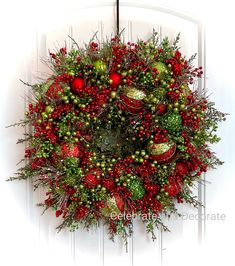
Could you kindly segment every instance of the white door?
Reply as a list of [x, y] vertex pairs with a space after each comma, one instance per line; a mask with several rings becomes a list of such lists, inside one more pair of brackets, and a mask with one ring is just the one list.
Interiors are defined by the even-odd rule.
[[[179, 206], [179, 210], [183, 213], [183, 218], [164, 220], [172, 232], [168, 233], [157, 231], [157, 240], [153, 243], [150, 236], [146, 236], [143, 225], [135, 223], [133, 237], [129, 239], [128, 254], [121, 240], [117, 238], [114, 244], [109, 240], [104, 228], [100, 228], [96, 231], [88, 232], [80, 230], [73, 233], [64, 230], [58, 234], [55, 228], [59, 223], [52, 212], [48, 211], [42, 216], [42, 210], [35, 205], [43, 200], [45, 194], [40, 190], [33, 192], [31, 181], [16, 183], [4, 183], [1, 187], [2, 225], [0, 231], [3, 237], [0, 241], [3, 253], [0, 257], [1, 265], [36, 265], [99, 265], [103, 266], [116, 265], [132, 265], [137, 266], [144, 265], [189, 265], [195, 265], [203, 260], [208, 260], [201, 247], [206, 245], [206, 226], [209, 233], [209, 243], [216, 231], [228, 222], [222, 219], [215, 225], [210, 218], [204, 219], [206, 214], [231, 214], [229, 208], [221, 209], [221, 203], [218, 212], [212, 202], [222, 202], [227, 205], [225, 200], [220, 198], [227, 193], [221, 193], [220, 188], [229, 188], [220, 181], [220, 186], [216, 185], [221, 175], [227, 175], [224, 182], [230, 182], [229, 168], [233, 163], [221, 168], [218, 173], [214, 171], [204, 178], [209, 180], [213, 179], [214, 185], [208, 188], [199, 184], [195, 189], [195, 193], [205, 206], [197, 210], [186, 206]], [[48, 10], [44, 18], [42, 13], [37, 13], [39, 23], [30, 27], [30, 20], [22, 22], [22, 26], [29, 27], [28, 31], [21, 31], [30, 35], [22, 35], [17, 26], [12, 27], [15, 31], [15, 46], [9, 43], [10, 50], [13, 54], [5, 54], [8, 69], [13, 63], [12, 58], [17, 62], [13, 74], [9, 68], [10, 75], [5, 77], [8, 82], [1, 92], [1, 128], [12, 123], [23, 117], [24, 107], [24, 100], [19, 96], [28, 95], [23, 85], [18, 82], [20, 78], [30, 83], [48, 74], [46, 67], [41, 63], [40, 58], [48, 56], [48, 51], [66, 44], [70, 47], [71, 41], [68, 36], [72, 37], [81, 45], [89, 41], [96, 31], [100, 39], [111, 35], [115, 30], [115, 1], [89, 1], [77, 3], [64, 0], [50, 5], [51, 14]], [[162, 38], [166, 35], [173, 40], [180, 31], [181, 35], [180, 45], [182, 52], [188, 56], [197, 53], [197, 64], [203, 66], [206, 73], [210, 73], [210, 81], [216, 79], [213, 66], [209, 65], [207, 70], [205, 47], [204, 29], [200, 20], [181, 12], [176, 12], [173, 6], [166, 8], [158, 5], [153, 1], [120, 1], [120, 28], [124, 30], [125, 40], [134, 41], [139, 37], [144, 39], [149, 37], [153, 29], [157, 30]], [[16, 171], [16, 163], [23, 155], [23, 147], [15, 146], [16, 139], [23, 133], [24, 129], [13, 128], [1, 131], [1, 178], [5, 179]], [[218, 145], [217, 151], [228, 161], [233, 156], [225, 139], [222, 145], [226, 145], [227, 151]], [[222, 100], [217, 90], [214, 98], [222, 108], [225, 102], [230, 103], [233, 99], [225, 96]], [[210, 48], [217, 53], [213, 46], [212, 38], [209, 31], [210, 41], [208, 49], [211, 59]], [[205, 78], [200, 82], [199, 87], [209, 87]], [[229, 91], [222, 81], [217, 79], [221, 89]], [[228, 136], [230, 131], [221, 129], [221, 134]], [[217, 83], [209, 81], [208, 84], [217, 87]], [[229, 110], [223, 107], [223, 111], [232, 112], [233, 108]], [[208, 248], [210, 256], [214, 251]], [[28, 9], [33, 13], [34, 7]], [[192, 5], [191, 14], [195, 10]]]

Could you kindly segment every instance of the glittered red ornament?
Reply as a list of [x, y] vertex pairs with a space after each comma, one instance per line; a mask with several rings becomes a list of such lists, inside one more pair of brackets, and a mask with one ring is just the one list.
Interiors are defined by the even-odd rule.
[[176, 177], [170, 176], [168, 180], [168, 184], [164, 186], [164, 189], [167, 193], [168, 191], [169, 196], [173, 197], [177, 195], [181, 190], [181, 181], [180, 179]]
[[77, 93], [82, 92], [80, 91], [84, 88], [85, 84], [83, 79], [78, 77], [76, 78], [72, 81], [71, 87], [73, 91]]
[[89, 188], [93, 188], [95, 187], [99, 184], [99, 180], [96, 178], [98, 177], [93, 174], [88, 174], [83, 177], [84, 181], [84, 183], [85, 187]]
[[110, 86], [114, 88], [118, 86], [120, 84], [121, 80], [121, 75], [120, 75], [117, 73], [111, 73], [109, 77], [112, 82]]
[[189, 172], [189, 170], [187, 166], [184, 162], [177, 162], [176, 164], [175, 173], [178, 175], [183, 176], [188, 174]]
[[79, 150], [77, 146], [70, 146], [67, 144], [63, 144], [61, 148], [62, 157], [64, 158], [67, 157], [78, 157], [79, 155]]
[[167, 193], [168, 191], [169, 196], [173, 197], [177, 195], [178, 193], [178, 189], [176, 185], [172, 184], [168, 185], [167, 184], [164, 188]]

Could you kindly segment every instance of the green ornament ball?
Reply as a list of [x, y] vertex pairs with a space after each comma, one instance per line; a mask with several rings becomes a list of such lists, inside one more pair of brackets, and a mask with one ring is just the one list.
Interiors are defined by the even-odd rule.
[[163, 100], [166, 95], [166, 89], [161, 87], [157, 88], [153, 91], [154, 97], [158, 98], [156, 99], [160, 101]]
[[129, 185], [129, 189], [132, 194], [132, 199], [135, 200], [139, 199], [144, 196], [145, 192], [145, 190], [141, 181], [142, 180], [136, 179], [135, 179], [131, 181]]
[[170, 112], [163, 116], [163, 121], [162, 119], [163, 125], [168, 132], [172, 133], [180, 131], [180, 130], [182, 127], [182, 120], [181, 116], [177, 113]]
[[168, 70], [166, 64], [165, 64], [161, 62], [156, 62], [152, 64], [152, 67], [157, 69], [158, 73], [158, 77], [163, 78], [167, 72]]
[[97, 72], [102, 73], [103, 73], [107, 70], [107, 66], [102, 60], [98, 60], [96, 61], [95, 61], [93, 65]]

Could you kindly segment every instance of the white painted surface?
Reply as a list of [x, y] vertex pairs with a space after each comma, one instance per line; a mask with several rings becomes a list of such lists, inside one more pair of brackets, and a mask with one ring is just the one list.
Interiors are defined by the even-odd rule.
[[[211, 97], [217, 104], [218, 108], [231, 114], [226, 123], [221, 125], [220, 132], [222, 140], [214, 149], [226, 163], [216, 171], [207, 174], [207, 179], [213, 183], [206, 187], [206, 214], [212, 215], [217, 213], [226, 215], [225, 221], [219, 220], [214, 221], [210, 219], [205, 221], [189, 220], [175, 220], [167, 221], [173, 233], [163, 234], [157, 231], [158, 239], [154, 244], [144, 233], [143, 229], [136, 221], [135, 226], [135, 233], [129, 244], [129, 253], [127, 253], [118, 238], [114, 244], [107, 239], [105, 232], [102, 228], [95, 232], [78, 231], [73, 234], [65, 231], [57, 235], [55, 228], [58, 223], [51, 211], [41, 217], [41, 210], [35, 206], [43, 196], [41, 190], [33, 194], [30, 182], [20, 182], [8, 183], [4, 181], [17, 170], [16, 164], [23, 155], [24, 148], [14, 143], [24, 130], [20, 128], [5, 129], [6, 125], [13, 123], [23, 117], [24, 105], [23, 97], [25, 88], [18, 79], [32, 81], [45, 72], [45, 68], [38, 60], [38, 56], [45, 56], [48, 48], [53, 48], [57, 41], [63, 45], [67, 35], [72, 35], [80, 44], [87, 42], [97, 29], [101, 35], [109, 35], [115, 28], [115, 16], [114, 1], [74, 1], [70, 0], [52, 1], [35, 1], [23, 0], [21, 1], [8, 1], [1, 9], [1, 61], [0, 122], [0, 208], [1, 212], [0, 229], [0, 265], [75, 265], [135, 265], [160, 265], [161, 261], [164, 266], [173, 265], [196, 265], [200, 263], [214, 265], [234, 265], [232, 240], [235, 236], [234, 222], [233, 191], [235, 183], [233, 171], [235, 162], [234, 151], [235, 112], [234, 71], [235, 56], [233, 50], [234, 38], [232, 25], [235, 21], [231, 1], [226, 0], [221, 3], [199, 0], [193, 3], [185, 0], [151, 1], [121, 1], [121, 27], [126, 28], [125, 38], [134, 41], [138, 36], [142, 38], [148, 37], [153, 27], [160, 30], [162, 34], [172, 37], [179, 31], [181, 32], [182, 51], [189, 55], [199, 51], [203, 59], [203, 53], [197, 20], [205, 23], [206, 33], [206, 87], [213, 93]], [[172, 15], [176, 13], [185, 14], [191, 22]], [[195, 210], [182, 207], [182, 211], [197, 214]], [[198, 246], [198, 235], [204, 241]], [[198, 20], [192, 19], [199, 16]]]

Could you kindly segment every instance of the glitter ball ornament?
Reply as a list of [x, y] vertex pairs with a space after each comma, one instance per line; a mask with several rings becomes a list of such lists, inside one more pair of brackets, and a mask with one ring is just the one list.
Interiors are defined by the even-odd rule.
[[97, 72], [102, 73], [106, 72], [107, 68], [107, 66], [102, 60], [98, 60], [94, 62], [93, 65]]
[[143, 186], [143, 184], [140, 179], [136, 179], [132, 180], [132, 181], [129, 186], [129, 189], [132, 194], [132, 196], [131, 196], [133, 200], [135, 200], [139, 199], [144, 196], [145, 192], [145, 190]]
[[163, 78], [167, 72], [168, 71], [167, 68], [166, 64], [165, 64], [161, 62], [156, 62], [152, 64], [152, 67], [156, 69], [157, 69], [158, 73], [158, 77], [161, 78]]
[[167, 161], [172, 158], [175, 153], [176, 149], [176, 144], [172, 142], [164, 142], [162, 143], [157, 143], [149, 145], [149, 151], [151, 155], [154, 160], [158, 161], [158, 163], [162, 163]]
[[156, 89], [153, 91], [153, 93], [154, 97], [158, 100], [156, 101], [159, 102], [163, 100], [164, 100], [165, 96], [166, 96], [166, 92], [167, 92], [165, 88], [160, 87]]
[[165, 128], [169, 133], [179, 132], [182, 127], [182, 120], [181, 116], [177, 113], [170, 112], [166, 114], [165, 114], [162, 121]]
[[143, 105], [143, 101], [146, 96], [145, 92], [142, 90], [138, 89], [134, 87], [127, 86], [121, 95], [121, 99], [124, 105], [126, 110], [134, 114], [139, 112], [142, 109]]

